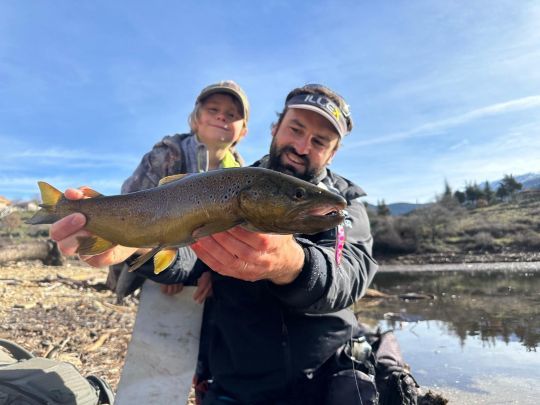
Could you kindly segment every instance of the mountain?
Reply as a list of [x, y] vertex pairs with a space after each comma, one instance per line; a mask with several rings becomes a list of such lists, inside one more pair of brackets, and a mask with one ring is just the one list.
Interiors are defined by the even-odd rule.
[[[390, 211], [391, 215], [395, 216], [399, 215], [403, 215], [415, 210], [427, 204], [422, 204], [408, 203], [403, 202], [399, 203], [386, 204]], [[368, 204], [368, 209], [374, 212], [378, 211], [377, 210], [377, 206], [372, 204]]]
[[[521, 175], [513, 176], [516, 180], [523, 185], [523, 190], [532, 189], [540, 189], [540, 173], [529, 173]], [[491, 188], [495, 190], [498, 188], [500, 183], [501, 183], [502, 179], [498, 180], [490, 183]]]

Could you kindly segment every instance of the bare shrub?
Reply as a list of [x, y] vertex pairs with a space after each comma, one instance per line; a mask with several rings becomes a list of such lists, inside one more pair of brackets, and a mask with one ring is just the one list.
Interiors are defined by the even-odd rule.
[[529, 250], [540, 250], [540, 233], [536, 232], [532, 230], [528, 230], [524, 232], [516, 235], [514, 239], [514, 246], [518, 248]]
[[11, 237], [16, 229], [17, 229], [21, 226], [22, 222], [20, 216], [17, 212], [13, 212], [6, 216], [7, 217], [2, 218], [0, 222], [2, 226], [2, 230], [5, 230], [6, 234]]
[[379, 217], [372, 221], [372, 231], [374, 239], [374, 250], [375, 254], [395, 254], [412, 253], [417, 250], [416, 228], [409, 228], [407, 221], [404, 217]]
[[492, 251], [496, 245], [495, 240], [491, 234], [487, 232], [481, 232], [473, 236], [472, 244], [472, 248], [476, 250], [487, 251]]

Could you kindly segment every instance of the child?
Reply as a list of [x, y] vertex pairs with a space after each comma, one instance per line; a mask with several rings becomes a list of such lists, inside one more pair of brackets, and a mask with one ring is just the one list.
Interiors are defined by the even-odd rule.
[[[246, 95], [239, 85], [232, 81], [224, 81], [205, 87], [196, 99], [195, 106], [188, 119], [191, 132], [184, 134], [177, 134], [165, 137], [155, 145], [150, 152], [146, 153], [132, 175], [124, 183], [121, 190], [123, 194], [155, 187], [163, 177], [183, 173], [196, 173], [221, 168], [238, 167], [243, 164], [243, 160], [235, 150], [235, 145], [247, 134], [247, 123], [249, 116], [249, 105]], [[112, 266], [106, 284], [116, 292], [120, 299], [130, 294], [142, 284], [144, 278], [128, 272], [124, 264]], [[160, 287], [165, 294], [174, 295], [181, 290], [182, 284], [164, 284]], [[201, 286], [198, 300], [202, 301], [208, 292]], [[189, 250], [184, 250], [180, 254], [190, 254]], [[207, 283], [207, 278], [203, 277], [201, 284]]]

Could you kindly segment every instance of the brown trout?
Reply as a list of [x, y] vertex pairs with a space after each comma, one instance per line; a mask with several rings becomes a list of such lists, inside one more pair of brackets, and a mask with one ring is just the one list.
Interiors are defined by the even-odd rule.
[[72, 213], [78, 212], [84, 214], [87, 220], [85, 228], [94, 235], [79, 238], [78, 253], [82, 255], [96, 255], [116, 245], [153, 249], [136, 261], [130, 270], [135, 269], [154, 256], [154, 271], [158, 273], [172, 264], [176, 256], [176, 248], [188, 245], [203, 237], [241, 225], [247, 229], [266, 233], [287, 234], [314, 234], [337, 226], [345, 218], [341, 210], [346, 207], [346, 201], [341, 196], [291, 176], [263, 168], [246, 167], [216, 170], [203, 173], [165, 177], [156, 188], [121, 195], [105, 196], [93, 191], [88, 195], [94, 197], [80, 200], [67, 200], [59, 190], [44, 182], [39, 182], [43, 203], [40, 210], [27, 222], [31, 224], [50, 224]]

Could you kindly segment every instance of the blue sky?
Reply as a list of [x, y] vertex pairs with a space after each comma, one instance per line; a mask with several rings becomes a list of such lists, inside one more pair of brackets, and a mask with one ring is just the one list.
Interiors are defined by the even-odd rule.
[[330, 167], [364, 187], [369, 202], [426, 202], [442, 191], [445, 178], [453, 188], [462, 188], [466, 181], [498, 180], [505, 174], [521, 174], [540, 171], [540, 1], [422, 1], [214, 1], [30, 1], [4, 0], [0, 4], [0, 195], [17, 200], [38, 196], [37, 180], [44, 180], [61, 189], [87, 184], [106, 194], [118, 194], [122, 181], [130, 175], [144, 153], [164, 135], [187, 131], [187, 117], [202, 86], [224, 79], [234, 79], [247, 91], [252, 107], [248, 135], [238, 148], [249, 163], [268, 152], [271, 125], [289, 90], [309, 82], [325, 83], [343, 95], [350, 105], [356, 125]]

